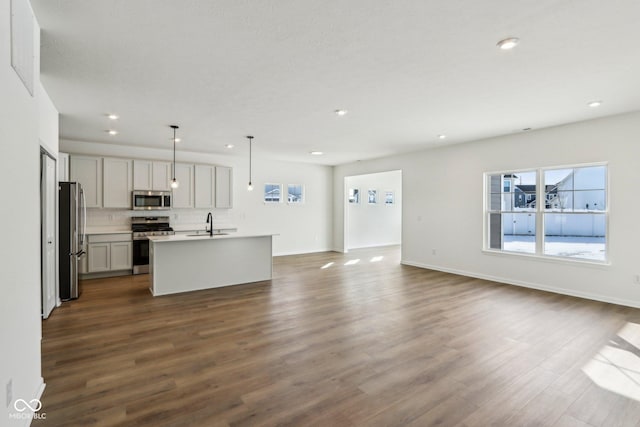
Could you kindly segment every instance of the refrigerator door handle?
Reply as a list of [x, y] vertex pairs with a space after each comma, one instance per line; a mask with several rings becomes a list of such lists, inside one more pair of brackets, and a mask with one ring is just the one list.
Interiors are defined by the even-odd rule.
[[86, 215], [87, 217], [86, 208], [86, 203], [85, 196], [84, 192], [82, 188], [80, 188], [81, 200], [83, 214], [82, 221], [82, 233], [80, 243], [81, 249], [84, 248], [84, 244], [86, 237]]

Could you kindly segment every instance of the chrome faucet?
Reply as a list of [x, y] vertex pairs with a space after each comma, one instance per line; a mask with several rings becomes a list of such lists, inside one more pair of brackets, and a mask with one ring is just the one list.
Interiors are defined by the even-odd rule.
[[207, 216], [206, 223], [211, 225], [210, 226], [209, 232], [210, 236], [213, 236], [213, 219], [212, 214], [210, 211]]

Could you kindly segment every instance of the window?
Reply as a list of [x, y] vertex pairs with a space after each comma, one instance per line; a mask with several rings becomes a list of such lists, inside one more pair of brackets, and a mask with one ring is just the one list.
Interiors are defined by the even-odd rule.
[[353, 189], [349, 189], [348, 198], [349, 203], [358, 204], [359, 202], [359, 189], [351, 188]]
[[281, 200], [281, 184], [265, 184], [264, 189], [264, 203], [279, 203]]
[[545, 255], [574, 257], [604, 261], [606, 257], [606, 167], [600, 166], [562, 169], [544, 170], [545, 196], [546, 203], [544, 209], [544, 245], [543, 249]]
[[287, 199], [288, 203], [293, 204], [303, 203], [304, 199], [304, 189], [303, 185], [295, 184], [288, 184], [288, 194]]
[[394, 192], [392, 191], [386, 191], [385, 194], [385, 204], [388, 205], [393, 205], [394, 203]]
[[607, 197], [607, 165], [560, 167], [514, 172], [486, 174], [487, 207], [486, 216], [487, 232], [485, 248], [491, 250], [600, 261], [607, 261], [606, 233], [608, 216]]
[[495, 174], [489, 175], [489, 248], [515, 252], [535, 254], [536, 250], [536, 224], [535, 207], [537, 171], [522, 171], [517, 173]]
[[371, 204], [377, 204], [377, 190], [373, 189], [369, 189], [368, 192], [368, 203]]

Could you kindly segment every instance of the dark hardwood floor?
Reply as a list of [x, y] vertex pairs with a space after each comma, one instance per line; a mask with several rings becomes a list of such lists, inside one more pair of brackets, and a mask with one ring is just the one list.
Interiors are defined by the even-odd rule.
[[33, 425], [62, 426], [114, 425], [131, 426], [431, 426], [640, 426], [640, 310], [499, 284], [481, 280], [399, 265], [399, 247], [352, 251], [348, 254], [327, 253], [275, 258], [273, 281], [153, 298], [149, 293], [147, 275], [84, 281], [81, 299], [61, 306], [43, 324], [43, 374], [47, 386], [42, 400], [46, 421], [34, 421]]

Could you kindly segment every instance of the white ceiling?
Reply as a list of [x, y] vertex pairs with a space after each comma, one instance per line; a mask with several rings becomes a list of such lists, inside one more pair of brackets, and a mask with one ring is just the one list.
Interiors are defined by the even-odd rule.
[[[171, 124], [180, 124], [178, 150], [229, 154], [224, 144], [236, 144], [234, 151], [244, 156], [248, 150], [244, 135], [253, 134], [255, 154], [283, 159], [332, 165], [432, 147], [444, 143], [436, 136], [447, 133], [446, 143], [455, 143], [626, 112], [640, 110], [640, 2], [636, 0], [347, 0], [56, 0], [31, 0], [42, 31], [42, 81], [61, 114], [61, 138], [128, 145], [171, 148]], [[512, 35], [522, 40], [514, 51], [500, 51], [495, 43]], [[605, 101], [600, 108], [588, 108], [587, 102], [597, 99]], [[114, 112], [122, 117], [111, 124], [104, 114]], [[344, 118], [333, 114], [337, 108], [350, 111]], [[309, 156], [311, 150], [325, 151], [324, 157]], [[110, 137], [105, 130], [113, 127], [121, 133]]]

